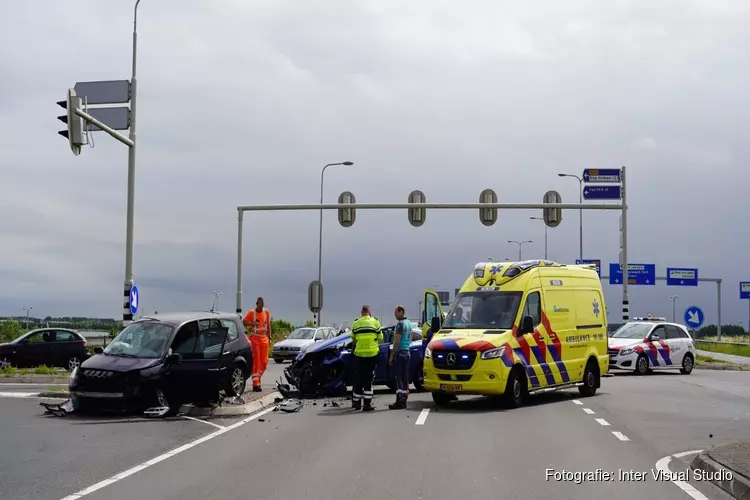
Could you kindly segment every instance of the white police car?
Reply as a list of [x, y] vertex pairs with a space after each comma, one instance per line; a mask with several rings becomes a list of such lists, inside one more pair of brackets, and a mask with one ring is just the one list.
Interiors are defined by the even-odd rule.
[[696, 355], [696, 350], [693, 340], [684, 326], [674, 323], [668, 322], [663, 318], [646, 317], [648, 318], [636, 318], [624, 324], [611, 335], [608, 340], [608, 353], [610, 357], [610, 368], [626, 370], [633, 370], [636, 374], [643, 375], [653, 370], [672, 369], [679, 369], [682, 374], [690, 374], [694, 366]]

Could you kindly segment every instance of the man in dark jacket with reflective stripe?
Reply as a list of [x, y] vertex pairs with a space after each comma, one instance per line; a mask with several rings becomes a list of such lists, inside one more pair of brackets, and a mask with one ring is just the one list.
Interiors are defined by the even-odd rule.
[[[371, 309], [369, 305], [362, 305], [361, 316], [353, 323], [350, 335], [353, 341], [353, 353], [356, 366], [356, 375], [352, 395], [352, 408], [356, 410], [370, 411], [374, 410], [372, 404], [373, 392], [373, 381], [379, 353], [379, 346], [383, 341], [383, 335], [380, 329], [380, 322], [371, 316]], [[364, 399], [364, 408], [361, 406]]]

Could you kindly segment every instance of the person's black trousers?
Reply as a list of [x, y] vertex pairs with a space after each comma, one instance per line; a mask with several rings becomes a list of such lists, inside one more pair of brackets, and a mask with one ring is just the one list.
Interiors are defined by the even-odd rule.
[[377, 365], [378, 355], [370, 357], [355, 357], [356, 363], [356, 371], [355, 382], [353, 387], [352, 400], [353, 405], [359, 406], [364, 398], [366, 406], [370, 405], [374, 394], [373, 387], [373, 383], [375, 372]]

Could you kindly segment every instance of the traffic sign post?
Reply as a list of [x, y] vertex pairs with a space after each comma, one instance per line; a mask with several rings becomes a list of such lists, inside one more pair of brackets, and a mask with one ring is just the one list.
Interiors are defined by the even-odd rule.
[[[656, 276], [655, 264], [628, 264], [628, 284], [633, 285], [642, 285], [651, 286], [655, 284]], [[610, 263], [609, 270], [609, 283], [614, 285], [623, 284], [623, 274], [621, 266], [616, 263]]]
[[585, 183], [605, 183], [618, 184], [622, 182], [621, 170], [617, 169], [584, 169], [582, 177]]
[[138, 311], [139, 305], [139, 291], [136, 285], [134, 283], [129, 291], [128, 298], [128, 303], [126, 306], [130, 313], [134, 317]]
[[701, 308], [697, 306], [690, 306], [685, 310], [684, 315], [684, 321], [687, 326], [692, 329], [696, 329], [700, 328], [704, 324], [705, 316]]
[[666, 277], [666, 286], [692, 286], [697, 287], [699, 282], [698, 277], [698, 268], [667, 268]]
[[750, 282], [740, 282], [739, 286], [740, 288], [740, 299], [747, 299], [749, 308], [748, 325], [748, 332], [750, 332]]
[[576, 259], [576, 264], [579, 265], [590, 265], [592, 264], [596, 266], [596, 270], [597, 274], [601, 277], [601, 260], [599, 259], [587, 259], [579, 260], [581, 259]]
[[586, 186], [583, 191], [584, 200], [617, 200], [621, 199], [621, 186], [608, 185], [606, 186]]

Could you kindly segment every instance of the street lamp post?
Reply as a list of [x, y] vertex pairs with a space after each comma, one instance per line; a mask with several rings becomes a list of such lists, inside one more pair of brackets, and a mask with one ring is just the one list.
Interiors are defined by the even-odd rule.
[[548, 227], [545, 222], [543, 217], [530, 217], [531, 220], [536, 220], [541, 221], [544, 225], [544, 259], [547, 260], [548, 258]]
[[515, 240], [508, 240], [508, 243], [514, 243], [518, 244], [519, 250], [519, 255], [518, 260], [522, 262], [522, 245], [525, 243], [533, 243], [533, 241], [531, 240], [525, 240], [521, 241]]
[[[130, 292], [134, 284], [133, 271], [134, 237], [134, 212], [135, 178], [136, 131], [137, 81], [136, 77], [137, 59], [137, 13], [140, 0], [136, 0], [134, 8], [132, 43], [132, 67], [130, 91], [131, 93], [129, 138], [133, 144], [128, 150], [127, 197], [126, 220], [126, 257], [125, 272], [124, 295], [127, 299], [128, 306], [129, 302]], [[123, 312], [123, 320], [126, 325], [133, 319], [128, 307]]]
[[676, 300], [678, 297], [678, 295], [673, 295], [675, 296], [670, 296], [670, 298], [673, 302], [673, 323], [676, 322]]
[[212, 307], [212, 312], [218, 312], [219, 310], [219, 298], [222, 294], [222, 292], [213, 291], [214, 299], [214, 301]]
[[34, 308], [30, 305], [24, 308], [23, 308], [26, 312], [26, 327], [27, 331], [29, 329], [30, 315], [30, 310], [32, 310]]
[[[579, 211], [579, 259], [583, 262], [583, 225], [582, 218], [583, 210], [582, 207]], [[559, 173], [558, 176], [561, 177], [568, 177], [577, 179], [579, 182], [579, 203], [582, 204], [583, 202], [583, 179], [577, 175], [573, 174]]]
[[[322, 232], [323, 210], [320, 210], [319, 225], [319, 244], [318, 267], [318, 281], [321, 282], [322, 278]], [[354, 162], [348, 161], [344, 161], [346, 162], [330, 163], [324, 166], [321, 171], [320, 190], [320, 204], [323, 205], [324, 185], [324, 174], [327, 168], [331, 166], [337, 166], [341, 165], [346, 166], [352, 166]], [[319, 311], [317, 315], [317, 319], [314, 315], [314, 320], [317, 326], [320, 326], [321, 311]]]

